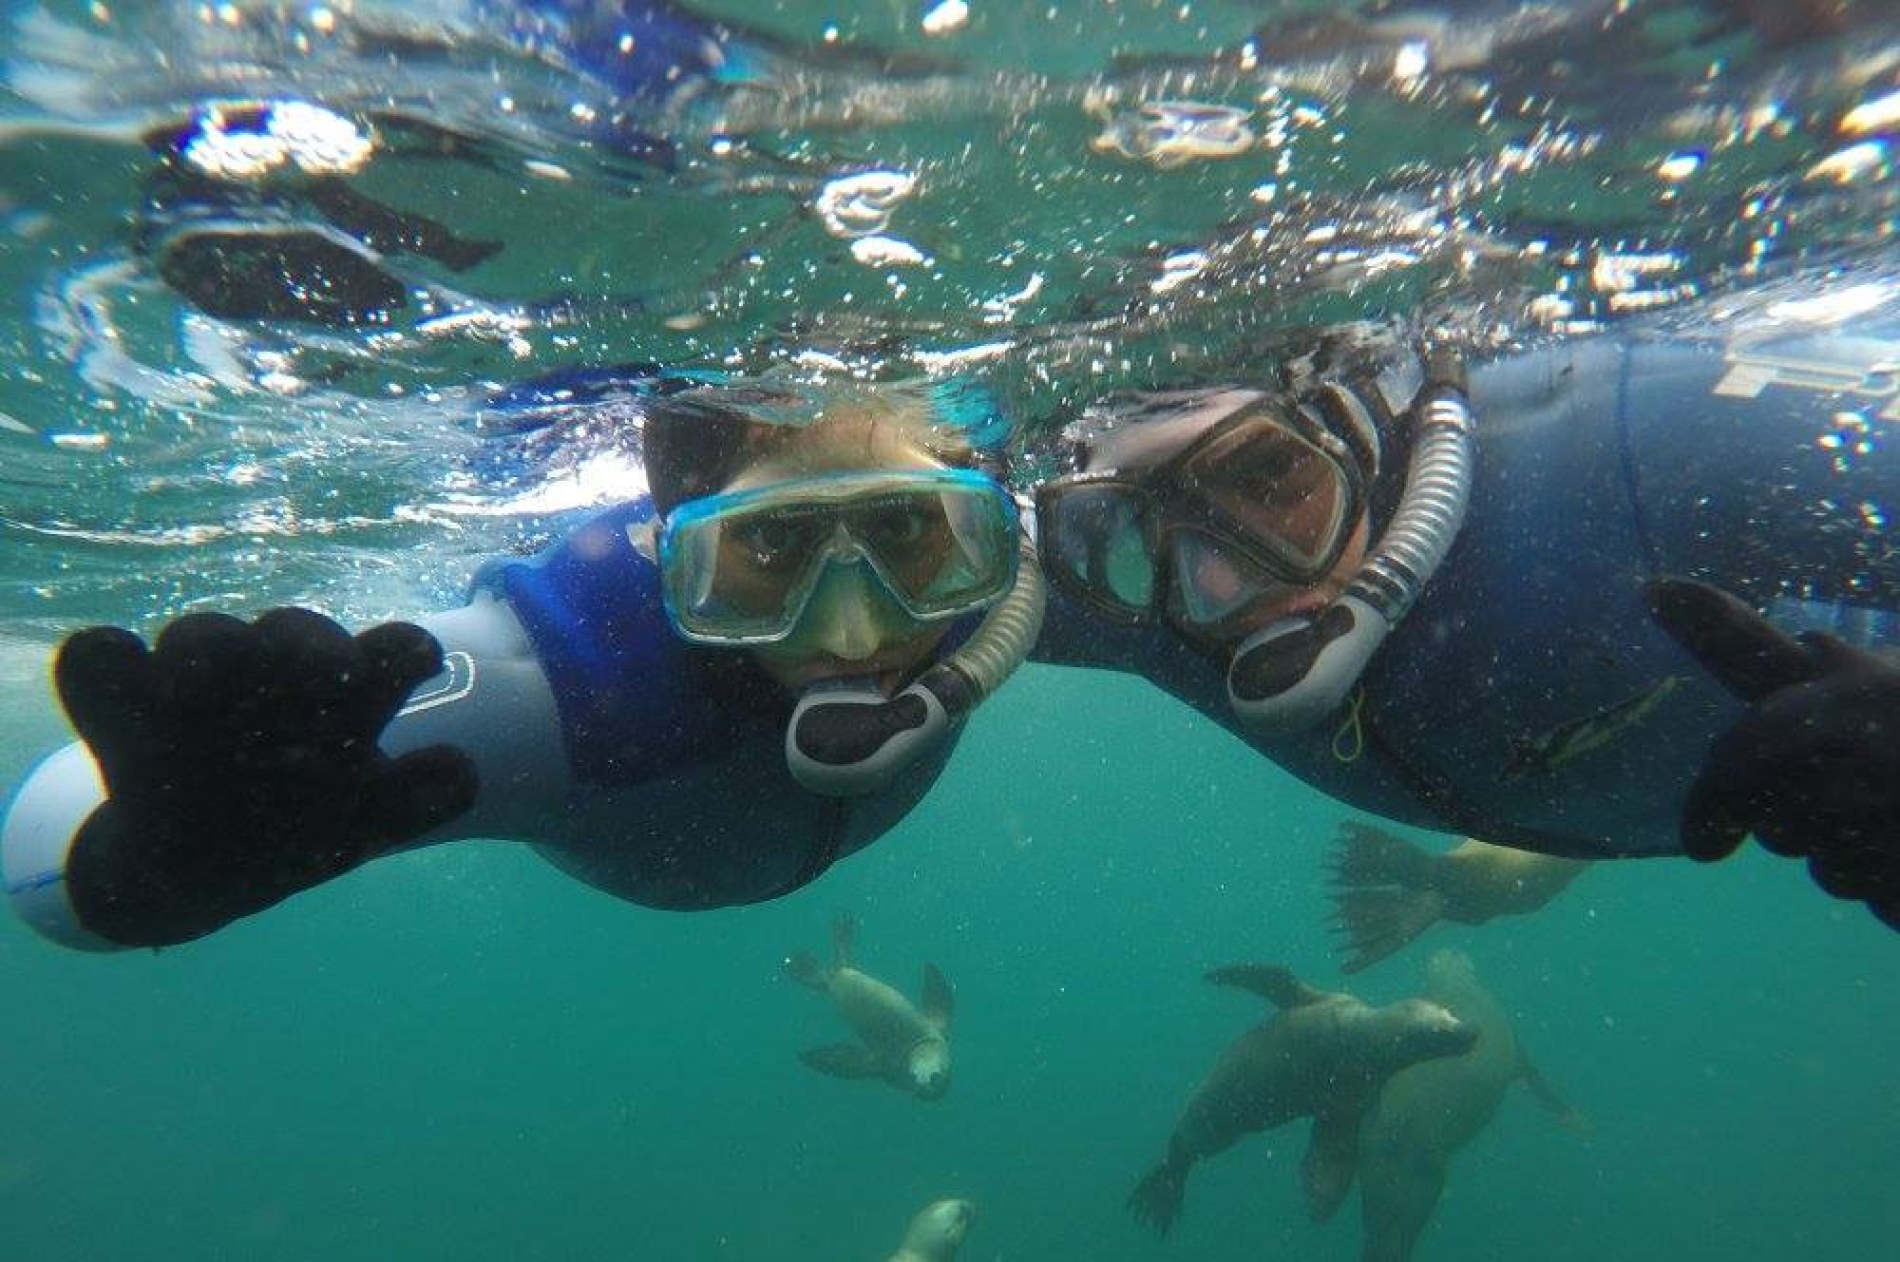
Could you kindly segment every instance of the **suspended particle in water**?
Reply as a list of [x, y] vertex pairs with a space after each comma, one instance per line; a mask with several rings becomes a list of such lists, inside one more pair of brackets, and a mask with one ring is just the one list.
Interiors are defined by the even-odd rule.
[[970, 8], [963, 0], [942, 0], [925, 12], [921, 20], [921, 27], [925, 34], [933, 36], [946, 35], [964, 26], [969, 20]]

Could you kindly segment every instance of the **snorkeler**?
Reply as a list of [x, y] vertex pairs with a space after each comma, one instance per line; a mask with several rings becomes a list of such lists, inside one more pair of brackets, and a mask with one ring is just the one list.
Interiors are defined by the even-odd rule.
[[309, 609], [276, 609], [249, 623], [221, 613], [190, 614], [167, 625], [150, 649], [131, 631], [101, 626], [71, 635], [58, 652], [54, 682], [80, 738], [33, 770], [0, 823], [0, 870], [15, 910], [50, 939], [85, 949], [163, 945], [192, 940], [396, 849], [465, 837], [522, 838], [574, 877], [638, 904], [689, 911], [774, 898], [805, 884], [897, 823], [936, 779], [968, 712], [1020, 664], [1041, 623], [1042, 586], [1010, 497], [983, 465], [982, 432], [945, 417], [927, 391], [690, 386], [646, 403], [643, 435], [647, 491], [583, 522], [537, 559], [493, 561], [478, 574], [469, 605], [412, 623], [386, 623], [355, 636]]
[[[1900, 458], [1875, 432], [1900, 414], [1891, 367], [1900, 338], [1900, 300], [1884, 277], [1844, 275], [1742, 294], [1660, 322], [1499, 355], [1471, 366], [1357, 353], [1297, 364], [1280, 390], [1206, 390], [1107, 402], [1064, 431], [1061, 475], [1038, 490], [1039, 548], [1059, 594], [1039, 658], [1140, 672], [1245, 738], [1312, 786], [1365, 812], [1576, 860], [1683, 853], [1705, 860], [1727, 854], [1751, 831], [1776, 852], [1806, 856], [1817, 883], [1900, 928], [1900, 744], [1900, 669], [1869, 650], [1900, 642], [1900, 567], [1880, 537]], [[1771, 608], [1774, 624], [1717, 586]]]

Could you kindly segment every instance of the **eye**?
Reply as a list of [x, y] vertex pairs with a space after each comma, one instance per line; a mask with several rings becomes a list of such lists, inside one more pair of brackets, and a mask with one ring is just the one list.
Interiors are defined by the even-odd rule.
[[756, 568], [763, 570], [784, 569], [798, 560], [798, 544], [803, 534], [787, 523], [771, 517], [765, 517], [736, 527], [732, 532], [733, 537], [743, 550], [746, 560]]
[[866, 525], [876, 543], [900, 548], [913, 546], [923, 541], [932, 528], [931, 514], [916, 506], [893, 505], [880, 508], [870, 515]]

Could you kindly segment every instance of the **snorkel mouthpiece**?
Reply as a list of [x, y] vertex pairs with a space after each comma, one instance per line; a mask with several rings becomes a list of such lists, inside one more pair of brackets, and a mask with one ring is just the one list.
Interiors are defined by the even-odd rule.
[[989, 696], [1022, 664], [1039, 634], [1047, 599], [1033, 546], [1025, 538], [1015, 583], [992, 608], [968, 641], [944, 661], [931, 667], [895, 697], [888, 699], [866, 678], [845, 678], [823, 681], [807, 689], [796, 705], [786, 731], [785, 748], [789, 771], [804, 788], [829, 797], [858, 796], [878, 792], [947, 739], [955, 724]]
[[1343, 706], [1379, 646], [1411, 608], [1448, 553], [1462, 525], [1473, 477], [1475, 424], [1467, 405], [1462, 366], [1449, 351], [1434, 357], [1426, 385], [1415, 407], [1419, 430], [1401, 502], [1389, 528], [1338, 599], [1315, 617], [1282, 619], [1249, 637], [1238, 647], [1227, 672], [1229, 701], [1238, 716], [1258, 732], [1289, 732], [1309, 727]]
[[1276, 621], [1242, 642], [1228, 669], [1229, 699], [1242, 718], [1259, 727], [1301, 729], [1320, 721], [1342, 701], [1391, 626], [1367, 605], [1347, 594], [1314, 617], [1292, 617]]
[[827, 796], [854, 796], [878, 791], [945, 737], [953, 717], [971, 708], [972, 685], [941, 665], [888, 700], [869, 678], [830, 679], [807, 690], [796, 706], [786, 732], [786, 758], [792, 774], [805, 788]]

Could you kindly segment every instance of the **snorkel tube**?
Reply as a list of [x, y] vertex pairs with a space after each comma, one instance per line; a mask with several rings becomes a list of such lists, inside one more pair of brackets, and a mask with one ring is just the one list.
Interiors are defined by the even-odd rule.
[[1282, 619], [1253, 634], [1238, 647], [1227, 671], [1228, 697], [1235, 712], [1248, 726], [1262, 732], [1289, 732], [1308, 727], [1336, 711], [1345, 701], [1378, 648], [1407, 613], [1446, 556], [1462, 524], [1468, 502], [1475, 461], [1475, 423], [1470, 412], [1462, 364], [1453, 351], [1434, 351], [1414, 411], [1418, 428], [1402, 498], [1391, 525], [1352, 578], [1343, 594], [1317, 616]]
[[894, 698], [887, 698], [867, 681], [856, 679], [826, 681], [807, 690], [795, 708], [786, 731], [785, 748], [789, 771], [804, 788], [829, 797], [859, 796], [876, 792], [946, 738], [953, 726], [999, 688], [1024, 661], [1040, 633], [1047, 597], [1033, 544], [1025, 537], [1021, 543], [1017, 575], [1009, 591], [993, 605], [970, 638], [947, 658], [929, 668]]

